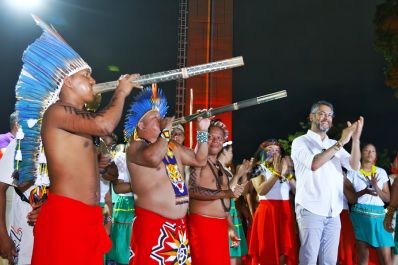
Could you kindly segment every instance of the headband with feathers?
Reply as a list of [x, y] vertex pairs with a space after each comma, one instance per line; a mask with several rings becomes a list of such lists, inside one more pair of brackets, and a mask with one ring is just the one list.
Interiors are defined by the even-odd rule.
[[155, 110], [159, 112], [161, 118], [165, 117], [168, 109], [167, 100], [162, 90], [157, 88], [156, 84], [152, 84], [152, 88], [148, 87], [144, 88], [135, 98], [134, 101], [129, 108], [125, 121], [124, 131], [126, 143], [134, 136], [134, 140], [138, 138], [136, 129], [138, 124], [147, 113], [153, 110]]

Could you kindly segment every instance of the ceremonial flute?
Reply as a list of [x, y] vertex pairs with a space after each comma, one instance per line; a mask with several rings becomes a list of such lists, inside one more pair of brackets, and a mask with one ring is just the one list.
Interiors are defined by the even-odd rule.
[[277, 92], [245, 100], [241, 101], [228, 105], [205, 111], [200, 112], [180, 118], [173, 120], [173, 126], [178, 124], [182, 124], [193, 121], [199, 117], [207, 118], [219, 114], [226, 112], [233, 111], [252, 106], [261, 104], [267, 102], [282, 98], [287, 97], [287, 90], [282, 90]]
[[[207, 73], [238, 67], [244, 65], [243, 57], [241, 56], [228, 59], [194, 66], [178, 69], [160, 72], [144, 75], [142, 75], [137, 79], [133, 82], [137, 82], [141, 85], [170, 81], [178, 79], [185, 79], [194, 76]], [[118, 81], [110, 81], [112, 82], [101, 83], [94, 85], [93, 88], [95, 94], [102, 93], [110, 91], [115, 90], [118, 84]]]

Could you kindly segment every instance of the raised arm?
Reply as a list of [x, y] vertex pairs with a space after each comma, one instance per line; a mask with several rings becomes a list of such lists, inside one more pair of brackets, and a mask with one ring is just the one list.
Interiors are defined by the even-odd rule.
[[352, 147], [351, 152], [350, 165], [353, 170], [359, 170], [360, 168], [360, 161], [361, 157], [360, 146], [360, 138], [362, 131], [364, 123], [364, 118], [361, 116], [356, 122], [356, 126], [354, 131], [352, 135]]
[[[263, 169], [264, 165], [257, 165], [258, 169], [254, 170], [254, 174], [257, 174], [257, 177], [253, 178], [252, 181], [254, 187], [258, 194], [258, 195], [263, 196], [267, 194], [272, 188], [279, 179], [280, 175], [285, 175], [287, 170], [287, 164], [286, 160], [276, 153], [273, 157], [273, 165], [274, 171], [273, 171], [271, 176], [267, 179], [265, 176], [265, 169]], [[283, 172], [282, 170], [283, 167]]]
[[65, 130], [74, 133], [79, 133], [99, 136], [110, 135], [119, 122], [120, 120], [124, 105], [125, 99], [130, 93], [133, 87], [140, 87], [139, 83], [131, 83], [140, 75], [129, 75], [119, 80], [119, 85], [114, 94], [109, 104], [103, 109], [95, 113], [85, 111], [63, 102], [58, 102], [49, 107], [44, 116], [43, 126], [49, 123], [53, 127]]
[[119, 179], [117, 180], [112, 181], [113, 188], [116, 194], [123, 194], [127, 193], [132, 192], [132, 189], [130, 183], [122, 181], [122, 180]]
[[[239, 180], [246, 176], [250, 170], [252, 166], [253, 159], [249, 160], [244, 159], [242, 162], [242, 164], [237, 167], [237, 170], [235, 174], [232, 178], [230, 182], [230, 187], [232, 187], [239, 183]], [[246, 180], [245, 182], [247, 181], [247, 177], [245, 180]]]
[[147, 167], [152, 168], [157, 168], [166, 154], [167, 150], [167, 141], [160, 137], [154, 143], [148, 144], [141, 140], [131, 142], [127, 147], [126, 151], [126, 155], [127, 161], [138, 165]]
[[198, 184], [198, 178], [200, 178], [200, 174], [201, 170], [200, 168], [193, 168], [191, 171], [189, 182], [189, 194], [190, 198], [198, 200], [209, 201], [210, 201], [223, 198], [233, 198], [234, 194], [231, 189], [221, 190], [212, 189], [203, 187]]
[[342, 132], [340, 140], [336, 142], [336, 144], [332, 146], [323, 152], [315, 155], [311, 166], [311, 170], [314, 171], [318, 169], [331, 159], [343, 146], [349, 142], [352, 137], [352, 148], [351, 153], [350, 164], [351, 168], [355, 170], [359, 169], [360, 157], [359, 138], [361, 134], [363, 125], [363, 119], [361, 116], [360, 119], [352, 124], [349, 122], [347, 122], [347, 126]]
[[[161, 137], [157, 137], [156, 141], [152, 143], [147, 143], [143, 140], [139, 140], [131, 142], [127, 147], [126, 151], [126, 155], [127, 161], [138, 165], [147, 167], [152, 168], [157, 168], [160, 164], [165, 156], [167, 151], [168, 141]], [[174, 118], [165, 118], [160, 121], [160, 130], [166, 129], [170, 130]]]
[[202, 167], [206, 165], [208, 153], [208, 130], [210, 123], [210, 119], [206, 118], [198, 117], [196, 127], [198, 128], [197, 135], [197, 143], [196, 152], [190, 149], [178, 145], [177, 149], [178, 148], [182, 164], [195, 167]]

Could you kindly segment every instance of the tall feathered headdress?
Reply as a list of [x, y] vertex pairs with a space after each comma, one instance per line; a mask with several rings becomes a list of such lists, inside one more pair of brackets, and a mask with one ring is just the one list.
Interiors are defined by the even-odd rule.
[[135, 140], [138, 136], [136, 130], [138, 124], [147, 113], [153, 110], [155, 110], [159, 112], [161, 118], [165, 117], [168, 109], [167, 100], [162, 90], [157, 88], [156, 84], [152, 84], [152, 88], [148, 87], [144, 88], [135, 98], [128, 111], [125, 121], [124, 131], [125, 137], [127, 143], [133, 136]]
[[71, 48], [57, 31], [53, 27], [48, 25], [38, 17], [34, 16], [35, 23], [43, 29], [42, 35], [26, 48], [22, 57], [23, 65], [16, 87], [16, 97], [17, 101], [15, 106], [18, 116], [20, 127], [16, 137], [18, 141], [15, 159], [15, 178], [16, 184], [18, 184], [35, 179], [37, 186], [49, 184], [47, 172], [46, 160], [42, 144], [40, 133], [43, 115], [49, 106], [58, 100], [60, 91], [63, 84], [64, 78], [84, 69], [91, 69], [85, 61]]

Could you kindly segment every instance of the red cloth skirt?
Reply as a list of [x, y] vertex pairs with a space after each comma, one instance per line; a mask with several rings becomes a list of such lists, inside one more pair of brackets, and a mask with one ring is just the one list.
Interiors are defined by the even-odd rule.
[[[252, 263], [252, 258], [249, 254], [242, 257], [242, 261], [244, 265], [251, 265]], [[251, 236], [252, 226], [249, 226], [247, 229], [246, 233], [246, 237], [248, 248], [249, 250], [250, 246], [250, 240]]]
[[83, 265], [96, 265], [103, 264], [104, 254], [110, 250], [112, 244], [104, 228], [103, 223], [102, 209], [98, 206], [91, 206], [76, 200], [54, 194], [49, 194], [47, 200], [43, 205], [36, 224], [34, 228], [34, 243], [32, 261], [31, 265], [67, 265], [72, 264]]
[[132, 228], [130, 260], [129, 265], [136, 265], [185, 264], [190, 265], [191, 263], [190, 251], [187, 238], [185, 218], [175, 220], [166, 218], [158, 214], [142, 208], [136, 207], [135, 210], [136, 217], [134, 218]]
[[355, 259], [355, 236], [348, 209], [344, 209], [340, 214], [341, 224], [340, 239], [338, 251], [338, 264], [343, 265], [352, 265], [356, 264]]
[[250, 241], [249, 254], [252, 258], [252, 265], [280, 265], [280, 256], [285, 255], [288, 265], [293, 265], [298, 264], [298, 251], [297, 236], [295, 232], [295, 221], [289, 200], [261, 200], [257, 209], [254, 215]]
[[192, 265], [230, 265], [230, 260], [228, 228], [228, 222], [226, 218], [214, 218], [191, 213], [188, 218], [188, 233], [191, 247], [192, 259]]

